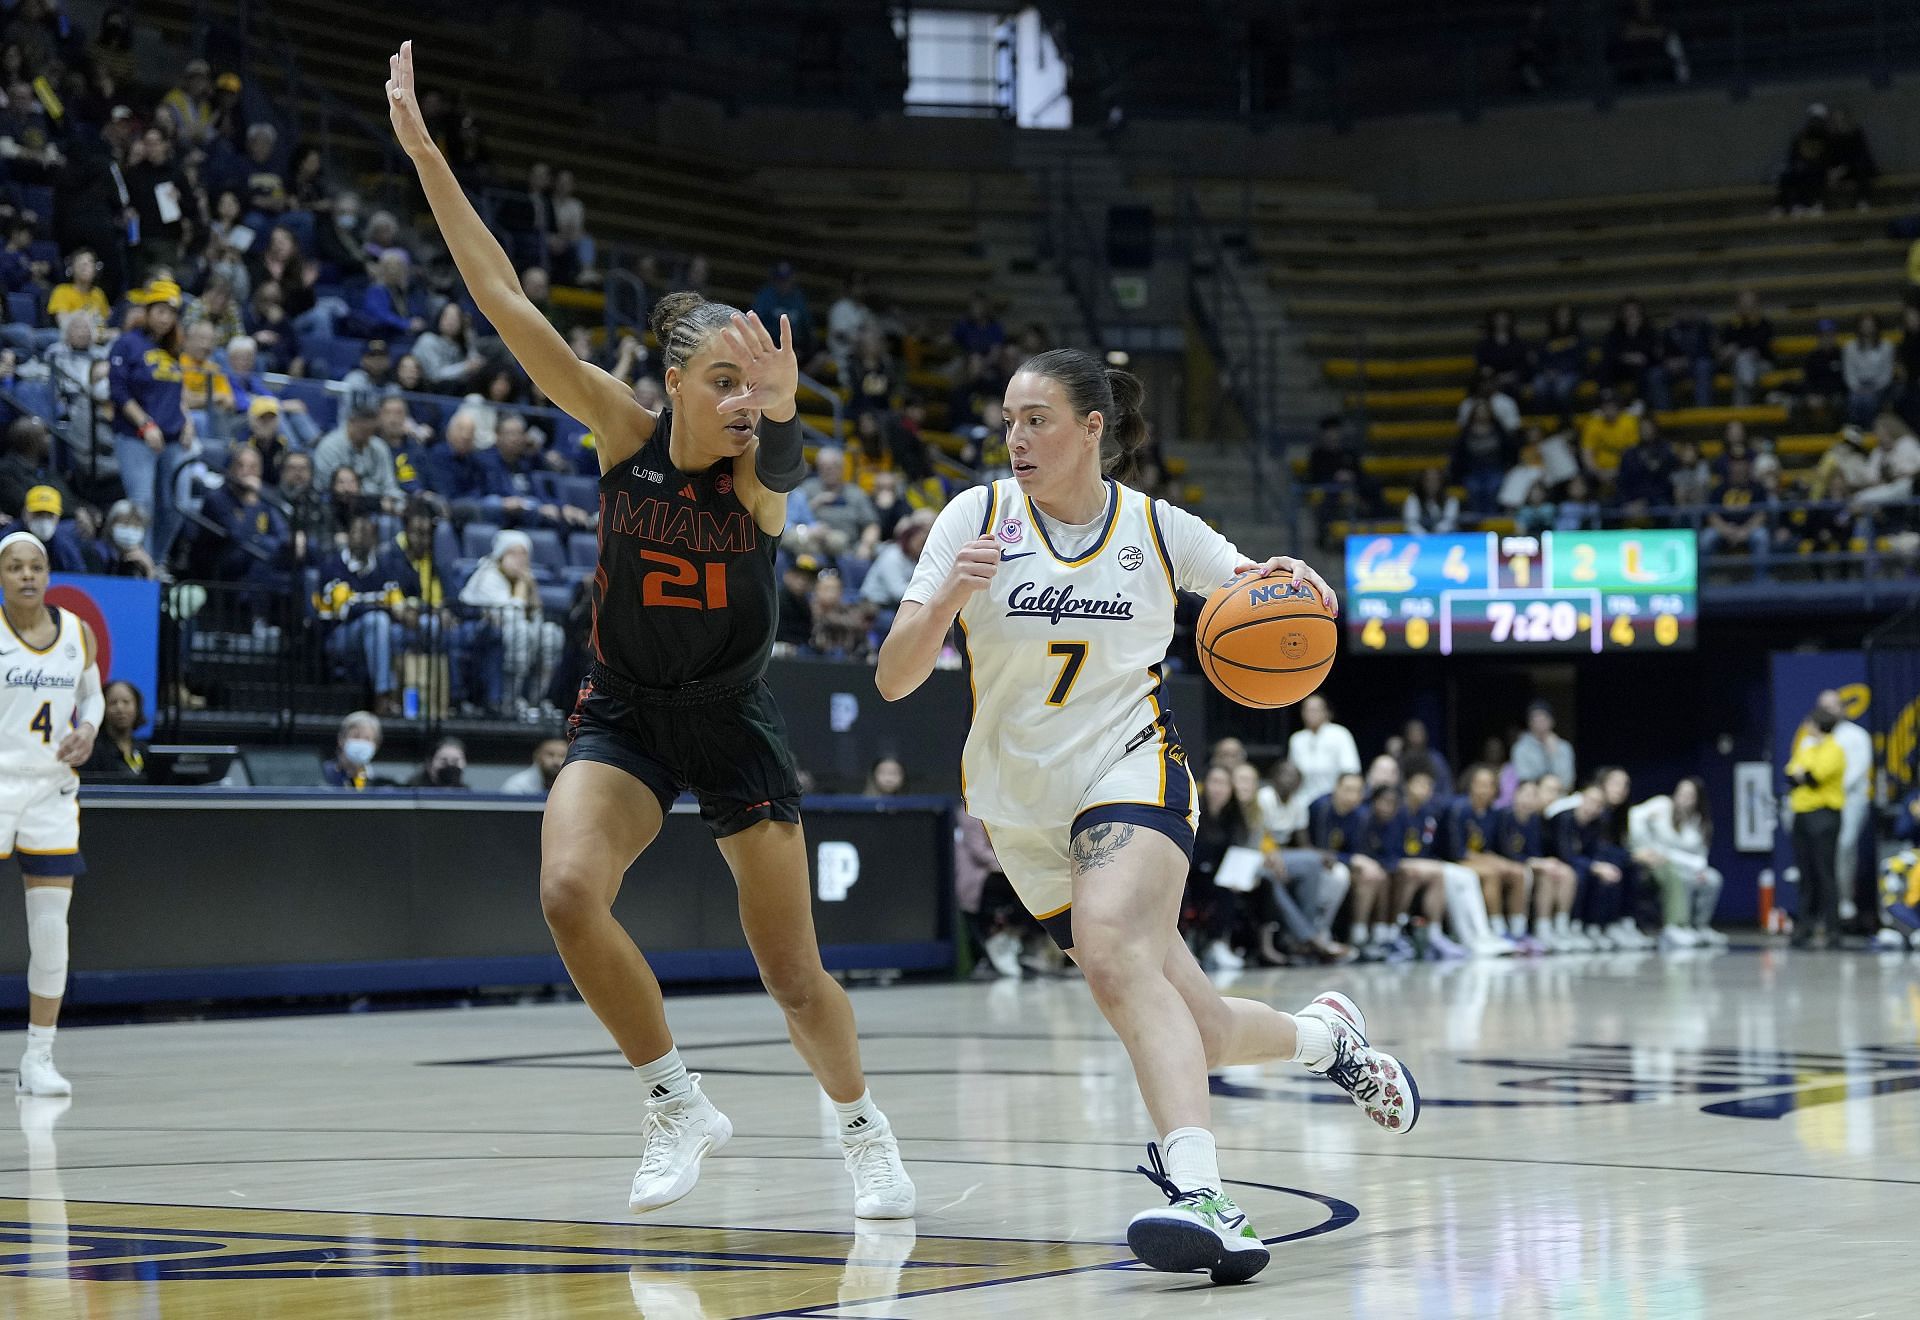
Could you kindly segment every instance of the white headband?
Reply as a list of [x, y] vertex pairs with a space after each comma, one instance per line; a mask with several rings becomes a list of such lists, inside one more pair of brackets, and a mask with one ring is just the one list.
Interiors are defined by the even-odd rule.
[[40, 553], [44, 561], [48, 558], [45, 546], [31, 531], [20, 530], [11, 533], [0, 539], [0, 557], [3, 557], [7, 548], [17, 543], [29, 544]]

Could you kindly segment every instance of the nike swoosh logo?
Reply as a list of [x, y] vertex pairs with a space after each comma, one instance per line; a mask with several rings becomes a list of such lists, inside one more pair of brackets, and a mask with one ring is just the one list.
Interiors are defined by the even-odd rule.
[[1003, 550], [1001, 554], [1001, 562], [1006, 562], [1035, 554], [1036, 552], [1031, 551], [1012, 553]]
[[58, 790], [60, 795], [71, 795], [77, 791], [77, 785], [69, 785]]

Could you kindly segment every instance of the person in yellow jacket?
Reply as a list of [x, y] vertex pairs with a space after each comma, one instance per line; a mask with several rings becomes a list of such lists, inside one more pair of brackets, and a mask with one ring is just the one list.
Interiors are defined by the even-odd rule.
[[1823, 948], [1839, 936], [1839, 895], [1836, 869], [1841, 817], [1845, 799], [1846, 756], [1833, 731], [1838, 721], [1835, 711], [1817, 705], [1796, 733], [1792, 755], [1784, 769], [1790, 786], [1789, 806], [1793, 815], [1792, 838], [1800, 880], [1800, 901], [1793, 941], [1795, 947], [1811, 947], [1817, 926]]

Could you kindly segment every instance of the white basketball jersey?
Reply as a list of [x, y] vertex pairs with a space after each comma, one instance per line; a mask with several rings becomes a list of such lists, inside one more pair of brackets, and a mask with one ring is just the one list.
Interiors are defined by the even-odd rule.
[[[963, 790], [970, 813], [993, 825], [1035, 827], [1066, 826], [1086, 806], [1086, 792], [1120, 759], [1154, 741], [1171, 753], [1157, 670], [1171, 645], [1178, 576], [1151, 498], [1111, 480], [1105, 527], [1084, 552], [1072, 557], [1056, 552], [1036, 511], [1012, 478], [991, 487], [984, 520], [966, 529], [966, 536], [993, 535], [1003, 558], [989, 588], [972, 595], [958, 617], [975, 705], [963, 759]], [[1230, 565], [1235, 552], [1224, 539], [1190, 519], [1219, 549], [1205, 558]], [[1186, 789], [1171, 806], [1184, 814], [1188, 809]], [[1142, 800], [1154, 805], [1151, 784], [1142, 788]]]
[[73, 728], [77, 687], [86, 667], [84, 638], [79, 621], [66, 611], [48, 607], [57, 625], [54, 639], [44, 650], [25, 644], [0, 611], [0, 774], [72, 774], [71, 768], [55, 759], [59, 744]]

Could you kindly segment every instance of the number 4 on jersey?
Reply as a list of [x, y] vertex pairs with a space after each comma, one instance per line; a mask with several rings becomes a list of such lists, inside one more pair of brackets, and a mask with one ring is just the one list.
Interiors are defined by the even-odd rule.
[[39, 733], [44, 744], [52, 744], [53, 723], [50, 702], [43, 702], [38, 711], [29, 723], [30, 731]]

